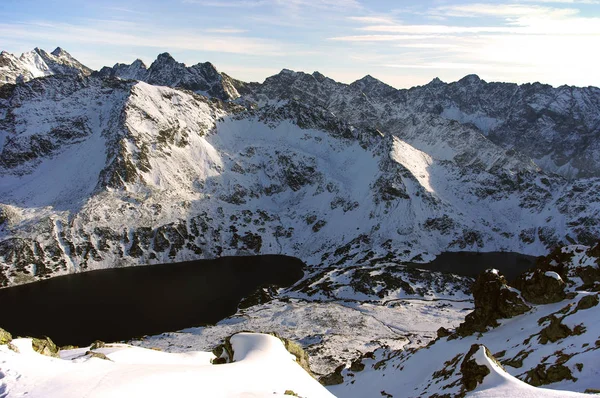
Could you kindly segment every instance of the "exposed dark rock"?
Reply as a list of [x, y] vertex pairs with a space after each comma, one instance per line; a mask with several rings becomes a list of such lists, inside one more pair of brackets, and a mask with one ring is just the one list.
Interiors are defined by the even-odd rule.
[[297, 362], [309, 375], [313, 376], [312, 372], [310, 368], [309, 359], [308, 353], [297, 343], [291, 340], [284, 338], [280, 336], [275, 333], [271, 333], [280, 339], [283, 343], [285, 347], [288, 352], [295, 356]]
[[576, 310], [583, 310], [591, 308], [598, 305], [599, 303], [599, 299], [597, 294], [593, 295], [587, 295], [580, 299], [578, 303], [577, 302]]
[[510, 366], [516, 368], [521, 368], [523, 365], [523, 360], [527, 358], [529, 354], [533, 352], [532, 350], [523, 350], [518, 353], [513, 358], [502, 360], [501, 363], [505, 366]]
[[566, 296], [565, 289], [566, 285], [562, 278], [556, 278], [546, 274], [554, 271], [545, 271], [541, 269], [536, 270], [522, 274], [514, 283], [515, 287], [520, 290], [524, 299], [534, 304], [546, 304], [558, 302], [564, 300]]
[[9, 344], [12, 340], [12, 335], [4, 329], [0, 328], [0, 345], [2, 345]]
[[323, 220], [320, 220], [316, 222], [312, 227], [313, 232], [318, 232], [321, 228], [325, 226], [327, 222]]
[[59, 358], [59, 349], [53, 342], [50, 338], [47, 337], [43, 339], [39, 338], [32, 338], [32, 349], [42, 355]]
[[475, 353], [482, 347], [486, 350], [486, 354], [491, 357], [492, 356], [485, 346], [474, 344], [464, 358], [460, 366], [460, 370], [462, 375], [461, 381], [464, 391], [471, 391], [475, 389], [477, 385], [482, 383], [484, 378], [490, 373], [490, 371], [487, 366], [478, 364], [475, 359], [472, 358]]
[[562, 364], [556, 364], [548, 366], [544, 364], [538, 364], [535, 368], [528, 371], [525, 381], [531, 385], [538, 387], [539, 386], [553, 383], [564, 380], [571, 380], [576, 381], [577, 379], [573, 377], [570, 369], [566, 366]]
[[97, 340], [93, 342], [90, 347], [90, 350], [94, 350], [100, 348], [102, 348], [106, 346], [106, 343], [102, 341], [98, 340]]
[[549, 342], [555, 342], [559, 340], [567, 337], [573, 334], [570, 328], [563, 324], [562, 324], [560, 319], [552, 315], [550, 318], [550, 324], [541, 330], [539, 340], [540, 344], [546, 344]]
[[274, 297], [277, 293], [277, 286], [267, 286], [258, 288], [257, 290], [247, 297], [241, 300], [240, 304], [238, 306], [239, 309], [245, 309], [256, 305], [263, 304], [267, 303], [273, 300]]
[[92, 358], [97, 358], [99, 359], [111, 361], [105, 354], [92, 351], [88, 351], [84, 354], [91, 357]]
[[234, 361], [234, 353], [233, 348], [230, 341], [232, 336], [228, 336], [223, 343], [214, 348], [212, 352], [217, 357], [211, 361], [213, 365], [229, 363]]
[[487, 270], [478, 277], [472, 288], [475, 306], [475, 310], [467, 315], [464, 322], [457, 328], [457, 334], [461, 336], [466, 336], [476, 332], [485, 332], [489, 326], [494, 327], [498, 325], [497, 319], [510, 318], [524, 313], [530, 309], [530, 308], [521, 298], [517, 292], [508, 287], [506, 279], [495, 270]]
[[320, 383], [325, 386], [336, 385], [343, 383], [344, 379], [342, 375], [342, 371], [345, 369], [345, 365], [340, 365], [331, 373], [327, 375], [320, 377], [319, 380]]
[[365, 366], [362, 362], [362, 358], [360, 358], [351, 362], [350, 370], [354, 372], [359, 372], [364, 370]]
[[446, 337], [451, 335], [453, 333], [447, 329], [443, 327], [440, 327], [437, 331], [437, 337], [440, 338]]

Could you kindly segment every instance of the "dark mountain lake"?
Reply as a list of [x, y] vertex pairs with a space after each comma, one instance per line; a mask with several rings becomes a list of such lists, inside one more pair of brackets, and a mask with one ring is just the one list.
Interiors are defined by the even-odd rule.
[[535, 265], [537, 257], [511, 252], [444, 252], [437, 256], [432, 262], [423, 264], [415, 263], [408, 264], [408, 266], [421, 269], [451, 273], [463, 276], [475, 277], [488, 268], [494, 268], [499, 270], [506, 278], [509, 282], [513, 280], [523, 272]]
[[[0, 289], [0, 326], [16, 336], [50, 337], [59, 345], [87, 345], [96, 340], [117, 341], [215, 323], [235, 313], [240, 301], [264, 285], [290, 286], [302, 278], [305, 264], [297, 258], [279, 255], [265, 255], [246, 257], [228, 257], [179, 263], [108, 269], [61, 276], [38, 282], [9, 288]], [[428, 264], [410, 263], [410, 267], [474, 277], [488, 268], [496, 268], [510, 280], [535, 264], [536, 257], [507, 252], [444, 252]]]
[[297, 258], [277, 255], [230, 257], [170, 264], [108, 269], [61, 276], [38, 282], [4, 289], [0, 289], [0, 326], [16, 336], [50, 337], [59, 345], [71, 344], [85, 346], [97, 339], [105, 341], [120, 341], [140, 336], [178, 330], [189, 327], [215, 323], [235, 313], [240, 300], [254, 292], [259, 286], [272, 284], [284, 287], [289, 286], [302, 278], [304, 263]]

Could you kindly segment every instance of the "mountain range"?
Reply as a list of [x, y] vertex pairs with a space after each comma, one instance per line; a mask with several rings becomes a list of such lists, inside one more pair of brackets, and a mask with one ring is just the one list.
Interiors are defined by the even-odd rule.
[[216, 70], [209, 62], [187, 67], [164, 52], [148, 67], [140, 60], [92, 72], [59, 47], [50, 54], [38, 49], [18, 57], [2, 52], [0, 64], [0, 124], [0, 285], [7, 286], [70, 272], [116, 266], [169, 262], [226, 255], [281, 253], [297, 256], [315, 267], [356, 265], [379, 258], [398, 261], [426, 261], [443, 251], [512, 251], [540, 256], [561, 243], [594, 244], [600, 230], [600, 89], [534, 84], [487, 83], [473, 74], [449, 85], [437, 79], [423, 86], [400, 91], [368, 75], [352, 84], [339, 83], [316, 72], [309, 74], [285, 69], [261, 83], [244, 83]]

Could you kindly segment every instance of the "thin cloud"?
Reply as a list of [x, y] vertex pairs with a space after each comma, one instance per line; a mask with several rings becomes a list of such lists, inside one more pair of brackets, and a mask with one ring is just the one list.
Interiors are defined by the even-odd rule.
[[438, 62], [434, 63], [428, 63], [406, 64], [384, 64], [380, 66], [391, 68], [412, 69], [449, 69], [472, 70], [493, 70], [498, 69], [498, 66], [494, 65], [479, 63], [471, 63], [449, 62]]
[[258, 0], [254, 1], [250, 0], [232, 1], [215, 1], [193, 0], [184, 0], [184, 3], [189, 4], [196, 4], [209, 7], [228, 8], [250, 8], [263, 6], [267, 5], [271, 3], [270, 1], [262, 0]]
[[103, 8], [108, 10], [115, 11], [122, 13], [133, 14], [142, 15], [146, 15], [146, 13], [138, 10], [134, 10], [129, 8], [121, 7], [103, 7]]
[[444, 25], [431, 24], [429, 25], [373, 25], [359, 28], [356, 30], [372, 32], [398, 33], [413, 34], [449, 34], [472, 33], [504, 33], [517, 32], [517, 29], [512, 27], [486, 26], [470, 27], [472, 26]]
[[19, 37], [23, 40], [34, 40], [41, 41], [51, 36], [56, 42], [65, 43], [73, 43], [106, 44], [118, 46], [134, 46], [178, 50], [190, 50], [251, 55], [267, 55], [274, 56], [285, 55], [289, 48], [274, 40], [240, 36], [233, 40], [226, 37], [206, 35], [202, 32], [186, 30], [164, 29], [155, 27], [148, 29], [144, 26], [131, 23], [124, 25], [118, 21], [97, 21], [93, 23], [88, 23], [84, 25], [66, 24], [55, 24], [46, 22], [26, 23], [0, 23], [0, 39]]
[[238, 34], [248, 32], [248, 31], [243, 29], [229, 28], [209, 28], [204, 30], [206, 32], [211, 33], [232, 34]]
[[184, 3], [193, 4], [210, 7], [229, 8], [246, 8], [269, 7], [278, 7], [295, 8], [299, 7], [325, 9], [361, 9], [362, 7], [357, 0], [253, 0], [227, 0], [223, 1], [201, 0], [184, 0]]
[[368, 24], [372, 24], [385, 25], [387, 24], [392, 25], [396, 23], [393, 18], [382, 16], [352, 16], [347, 18], [349, 20], [360, 23]]
[[600, 1], [596, 0], [518, 0], [518, 2], [536, 3], [543, 4], [600, 4]]
[[399, 41], [408, 40], [429, 39], [439, 37], [435, 35], [357, 35], [353, 36], [349, 36], [333, 37], [327, 39], [331, 41], [350, 42], [382, 42]]
[[474, 18], [484, 16], [504, 18], [514, 18], [531, 16], [549, 18], [559, 18], [566, 17], [578, 14], [579, 10], [571, 8], [557, 8], [534, 5], [504, 4], [493, 4], [478, 3], [474, 4], [469, 4], [446, 6], [438, 7], [429, 11], [431, 14], [447, 17], [461, 17]]

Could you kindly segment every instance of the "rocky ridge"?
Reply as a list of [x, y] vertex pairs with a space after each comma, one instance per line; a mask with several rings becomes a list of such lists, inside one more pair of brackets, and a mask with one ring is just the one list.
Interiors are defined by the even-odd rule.
[[209, 62], [201, 63], [188, 67], [184, 64], [178, 62], [168, 53], [163, 53], [158, 55], [157, 59], [148, 68], [139, 58], [131, 64], [116, 64], [111, 68], [106, 66], [95, 74], [102, 77], [114, 77], [129, 80], [143, 81], [153, 85], [174, 87], [186, 89], [204, 95], [225, 100], [232, 100], [241, 96], [238, 90], [244, 88], [244, 83], [238, 81], [223, 73], [218, 72], [216, 68]]

